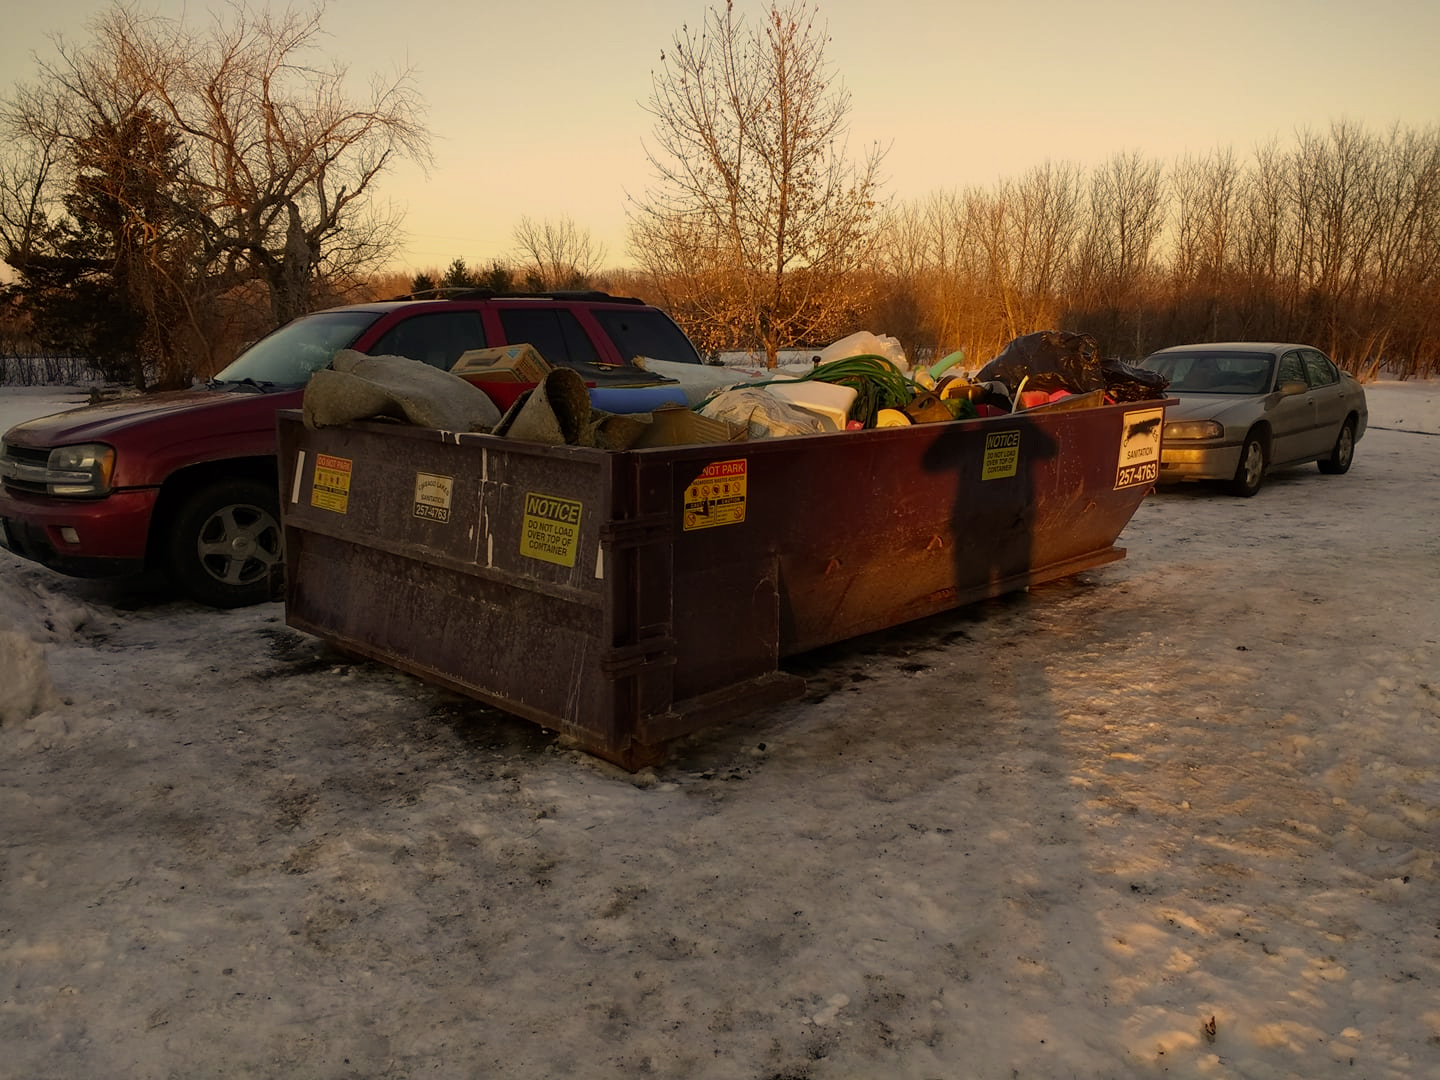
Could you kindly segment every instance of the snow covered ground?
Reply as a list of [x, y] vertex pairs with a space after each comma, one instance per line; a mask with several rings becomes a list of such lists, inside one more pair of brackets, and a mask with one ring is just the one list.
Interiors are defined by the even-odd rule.
[[[1369, 386], [1371, 425], [1348, 476], [1322, 477], [1312, 465], [1278, 474], [1250, 501], [1189, 487], [1148, 497], [1121, 539], [1129, 558], [1065, 581], [799, 658], [808, 698], [683, 744], [667, 765], [633, 776], [560, 746], [537, 728], [377, 665], [349, 662], [287, 626], [278, 603], [230, 613], [204, 610], [139, 587], [66, 580], [0, 551], [0, 1077], [360, 1077], [1051, 1078], [1055, 1077], [1440, 1078], [1440, 383]], [[84, 399], [0, 389], [0, 427]]]

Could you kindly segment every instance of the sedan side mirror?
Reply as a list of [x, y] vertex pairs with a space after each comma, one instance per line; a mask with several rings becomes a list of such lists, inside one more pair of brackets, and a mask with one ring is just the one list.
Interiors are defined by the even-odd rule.
[[1281, 383], [1278, 388], [1279, 392], [1284, 396], [1290, 396], [1307, 392], [1309, 388], [1306, 382], [1299, 380], [1288, 380]]

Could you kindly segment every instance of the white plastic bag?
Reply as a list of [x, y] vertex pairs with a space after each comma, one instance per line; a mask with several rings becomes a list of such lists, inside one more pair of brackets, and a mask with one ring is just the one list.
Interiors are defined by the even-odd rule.
[[881, 356], [895, 364], [902, 371], [909, 371], [910, 365], [898, 340], [890, 336], [874, 334], [868, 331], [858, 331], [828, 346], [820, 353], [819, 362], [824, 363], [861, 355], [872, 354]]
[[709, 401], [701, 410], [702, 416], [748, 425], [750, 439], [824, 433], [827, 424], [818, 415], [791, 405], [761, 388], [744, 387], [722, 391]]

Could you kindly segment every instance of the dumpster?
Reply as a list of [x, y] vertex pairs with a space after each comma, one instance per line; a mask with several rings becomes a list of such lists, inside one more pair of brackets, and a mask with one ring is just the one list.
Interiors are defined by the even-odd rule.
[[535, 444], [483, 434], [458, 434], [369, 421], [311, 431], [293, 409], [277, 418], [287, 569], [284, 591], [287, 623], [340, 647], [458, 690], [567, 735], [577, 746], [632, 771], [662, 759], [666, 743], [705, 727], [801, 695], [804, 681], [780, 669], [784, 657], [1123, 558], [1115, 541], [1157, 478], [1164, 400], [1084, 408], [1049, 407], [982, 419], [799, 437], [621, 451]]

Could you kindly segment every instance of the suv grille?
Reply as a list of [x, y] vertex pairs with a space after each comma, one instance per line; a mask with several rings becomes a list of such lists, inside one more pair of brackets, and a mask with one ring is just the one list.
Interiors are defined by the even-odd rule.
[[47, 490], [46, 478], [51, 450], [16, 446], [6, 444], [4, 457], [0, 459], [0, 480], [5, 488], [12, 491], [45, 494]]

